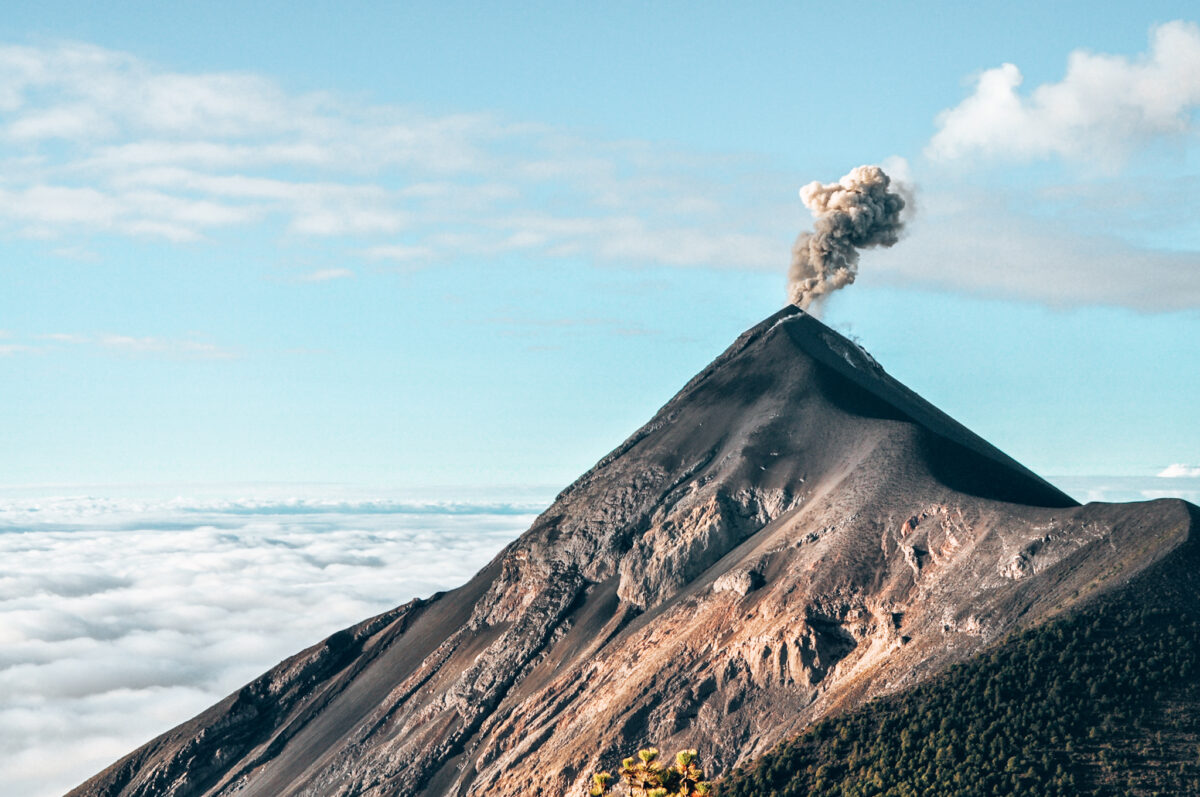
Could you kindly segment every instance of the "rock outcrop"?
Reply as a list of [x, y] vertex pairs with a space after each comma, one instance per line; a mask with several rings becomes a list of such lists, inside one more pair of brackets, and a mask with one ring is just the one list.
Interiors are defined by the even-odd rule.
[[76, 789], [72, 795], [579, 795], [588, 776], [644, 744], [698, 748], [712, 771], [731, 768], [830, 713], [921, 681], [1020, 627], [1034, 624], [1125, 581], [1181, 548], [1193, 524], [1183, 502], [1081, 506], [892, 380], [863, 350], [796, 308], [787, 308], [744, 334], [641, 429], [560, 495], [534, 525], [465, 586], [371, 619], [297, 655], [204, 713], [147, 744]]

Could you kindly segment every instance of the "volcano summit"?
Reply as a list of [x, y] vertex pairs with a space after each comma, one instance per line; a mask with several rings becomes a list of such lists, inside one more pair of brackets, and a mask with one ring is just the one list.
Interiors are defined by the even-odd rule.
[[71, 795], [581, 795], [590, 776], [643, 745], [698, 748], [710, 771], [728, 771], [821, 720], [881, 695], [901, 693], [1004, 639], [1174, 563], [1193, 559], [1194, 508], [1180, 501], [1081, 506], [890, 378], [866, 352], [799, 309], [789, 306], [745, 333], [631, 437], [563, 492], [529, 529], [466, 585], [366, 620], [293, 657], [195, 718], [153, 740], [79, 787]]

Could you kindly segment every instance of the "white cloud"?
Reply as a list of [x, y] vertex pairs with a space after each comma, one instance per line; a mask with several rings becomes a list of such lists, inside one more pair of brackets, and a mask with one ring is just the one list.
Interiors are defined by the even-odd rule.
[[1157, 475], [1161, 478], [1200, 478], [1200, 466], [1192, 466], [1180, 463], [1170, 465]]
[[135, 236], [158, 237], [173, 241], [199, 240], [202, 229], [246, 223], [258, 216], [256, 208], [223, 204], [153, 191], [102, 191], [95, 188], [37, 184], [15, 191], [0, 189], [0, 218], [23, 223], [25, 232], [59, 236], [63, 230], [110, 231]]
[[[782, 270], [791, 242], [806, 220], [793, 189], [804, 179], [784, 174], [771, 186], [754, 163], [710, 156], [699, 158], [648, 143], [590, 140], [541, 126], [516, 124], [485, 114], [430, 115], [328, 95], [289, 93], [262, 76], [219, 73], [179, 74], [120, 53], [81, 44], [43, 47], [0, 47], [1, 101], [12, 109], [0, 123], [15, 165], [0, 183], [0, 234], [57, 239], [59, 253], [90, 252], [89, 238], [102, 235], [212, 245], [233, 229], [274, 237], [322, 237], [343, 255], [416, 267], [514, 253], [531, 260], [581, 259], [604, 264]], [[1118, 149], [1189, 123], [1194, 77], [1187, 72], [1200, 35], [1192, 24], [1171, 23], [1156, 30], [1150, 54], [1140, 59], [1075, 53], [1063, 81], [1020, 96], [1010, 68], [986, 74], [974, 96], [946, 113], [928, 151], [953, 163], [886, 161], [899, 181], [921, 183], [911, 234], [899, 247], [868, 255], [862, 280], [880, 277], [1055, 304], [1114, 304], [1156, 311], [1200, 306], [1200, 263], [1192, 220], [1200, 209], [1193, 186], [1161, 179], [1148, 189], [1134, 177], [1062, 189], [1031, 178], [1021, 196], [1002, 182], [982, 201], [968, 190], [975, 153], [1025, 157]], [[310, 265], [312, 275], [342, 274], [353, 262]], [[74, 125], [87, 111], [95, 125]], [[57, 130], [49, 140], [32, 133]]]
[[343, 205], [304, 208], [293, 219], [289, 227], [291, 231], [305, 235], [324, 236], [366, 235], [397, 232], [410, 224], [410, 215], [404, 211], [365, 207], [355, 207]]
[[1200, 471], [1192, 475], [1184, 474], [1174, 478], [1168, 483], [1164, 483], [1161, 476], [1075, 476], [1049, 477], [1050, 481], [1080, 502], [1124, 502], [1154, 500], [1164, 498], [1176, 498], [1200, 504]]
[[8, 135], [19, 140], [55, 138], [72, 138], [96, 135], [98, 131], [111, 127], [107, 121], [97, 113], [95, 109], [85, 106], [57, 107], [43, 111], [27, 113], [19, 118], [8, 127]]
[[170, 339], [148, 336], [141, 337], [113, 334], [101, 334], [94, 339], [99, 346], [114, 352], [132, 354], [159, 354], [191, 359], [231, 359], [237, 357], [237, 352], [206, 341], [187, 339]]
[[5, 772], [5, 794], [20, 797], [60, 794], [158, 733], [190, 717], [281, 660], [334, 631], [416, 597], [461, 584], [532, 521], [531, 508], [338, 499], [142, 500], [89, 498], [0, 500], [0, 696], [0, 771]]
[[595, 243], [602, 257], [608, 260], [627, 263], [647, 261], [679, 266], [700, 265], [719, 267], [735, 267], [767, 270], [778, 269], [781, 261], [781, 252], [786, 251], [790, 236], [781, 236], [776, 239], [736, 232], [706, 231], [689, 228], [655, 228], [639, 225], [620, 234]]
[[970, 97], [938, 117], [938, 129], [926, 151], [933, 159], [952, 160], [978, 156], [1021, 159], [1040, 158], [1056, 155], [1071, 158], [1096, 158], [1112, 163], [1149, 139], [1192, 131], [1194, 111], [1200, 104], [1200, 26], [1177, 20], [1153, 29], [1149, 52], [1136, 59], [1077, 50], [1070, 55], [1065, 76], [1060, 82], [1038, 86], [1026, 97], [1017, 92], [1023, 80], [1019, 67], [1010, 63], [982, 72]]
[[[61, 249], [84, 246], [89, 235], [145, 236], [180, 243], [214, 240], [225, 228], [253, 224], [270, 235], [351, 238], [350, 249], [370, 258], [429, 262], [521, 249], [541, 257], [576, 256], [677, 265], [727, 265], [721, 259], [777, 249], [776, 261], [785, 262], [788, 235], [770, 234], [768, 225], [732, 218], [728, 180], [699, 183], [694, 174], [715, 167], [707, 159], [684, 165], [677, 154], [642, 144], [583, 140], [543, 126], [512, 123], [488, 114], [427, 115], [394, 106], [367, 104], [329, 94], [289, 92], [263, 76], [237, 73], [179, 73], [122, 53], [84, 44], [0, 47], [0, 104], [8, 110], [0, 124], [0, 139], [23, 165], [0, 182], [0, 233], [70, 240]], [[561, 221], [532, 230], [511, 221], [544, 212], [546, 195], [555, 197], [550, 214]], [[632, 216], [644, 227], [612, 240], [581, 230], [583, 222], [599, 230], [627, 227]], [[791, 192], [781, 189], [770, 201], [792, 202]]]
[[1001, 191], [982, 194], [965, 190], [930, 189], [919, 197], [921, 204], [905, 238], [894, 248], [870, 253], [859, 278], [866, 284], [879, 280], [905, 284], [918, 283], [966, 293], [1032, 301], [1062, 307], [1096, 305], [1123, 306], [1146, 311], [1170, 311], [1200, 307], [1200, 252], [1157, 250], [1135, 245], [1112, 234], [1079, 230], [1059, 218], [1040, 218], [1007, 203]]
[[70, 246], [59, 247], [52, 250], [51, 254], [65, 259], [83, 262], [96, 262], [101, 258], [95, 251], [83, 246], [74, 245]]
[[723, 268], [779, 269], [784, 254], [790, 244], [791, 232], [782, 232], [775, 235], [745, 233], [734, 230], [708, 229], [649, 222], [643, 216], [630, 214], [577, 216], [530, 213], [497, 216], [482, 223], [488, 230], [481, 234], [431, 236], [431, 240], [442, 247], [462, 252], [489, 254], [518, 250], [531, 250], [566, 256], [586, 254], [600, 261], [627, 264], [650, 262], [674, 266], [709, 266]]
[[433, 257], [434, 249], [429, 246], [410, 246], [402, 244], [391, 244], [389, 245], [381, 245], [368, 248], [363, 253], [367, 258], [398, 261], [403, 262], [424, 260]]
[[8, 83], [14, 96], [8, 103], [15, 117], [5, 132], [16, 138], [104, 139], [131, 128], [162, 134], [186, 134], [200, 129], [224, 136], [303, 128], [305, 117], [292, 118], [287, 112], [312, 102], [308, 97], [292, 102], [272, 83], [258, 76], [234, 73], [184, 74], [161, 71], [131, 56], [82, 43], [67, 43], [50, 47], [5, 47], [0, 50], [0, 74]]
[[0, 190], [0, 214], [37, 224], [58, 225], [83, 225], [93, 228], [112, 227], [119, 214], [117, 204], [111, 196], [93, 188], [88, 188], [46, 185], [35, 185], [19, 191]]
[[88, 343], [91, 339], [87, 336], [73, 333], [50, 333], [37, 336], [39, 339], [51, 341], [58, 343], [76, 344], [75, 345]]
[[171, 338], [105, 333], [93, 335], [57, 332], [40, 334], [32, 337], [38, 344], [11, 343], [0, 347], [0, 355], [18, 353], [44, 353], [62, 350], [66, 347], [88, 347], [97, 352], [135, 356], [154, 355], [183, 359], [213, 360], [218, 359], [231, 359], [239, 356], [239, 351], [195, 338]]

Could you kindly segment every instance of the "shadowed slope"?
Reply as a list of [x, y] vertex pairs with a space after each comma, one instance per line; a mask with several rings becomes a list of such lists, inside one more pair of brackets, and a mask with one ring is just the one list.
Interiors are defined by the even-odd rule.
[[1028, 625], [1123, 580], [1166, 555], [1186, 538], [1191, 521], [1181, 502], [1082, 507], [891, 379], [861, 349], [793, 307], [748, 331], [694, 379], [645, 426], [562, 493], [532, 527], [464, 588], [384, 614], [298, 655], [200, 716], [153, 741], [74, 791], [79, 795], [303, 794], [556, 795], [580, 786], [590, 772], [645, 742], [697, 748], [717, 771], [758, 753], [833, 711], [915, 683], [1022, 625]]

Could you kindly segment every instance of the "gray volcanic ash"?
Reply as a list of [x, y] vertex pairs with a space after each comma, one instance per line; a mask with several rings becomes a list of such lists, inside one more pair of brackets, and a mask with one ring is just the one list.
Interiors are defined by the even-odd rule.
[[829, 294], [854, 282], [857, 272], [860, 248], [889, 247], [897, 243], [904, 228], [902, 213], [906, 206], [905, 198], [892, 189], [890, 177], [878, 166], [858, 166], [836, 183], [824, 184], [814, 181], [800, 189], [801, 200], [815, 215], [814, 231], [801, 233], [794, 243], [788, 277], [789, 301], [806, 310]]
[[696, 748], [718, 772], [755, 756], [825, 716], [922, 681], [1021, 628], [1120, 585], [1162, 561], [1193, 555], [1189, 506], [1180, 501], [1081, 506], [896, 382], [859, 348], [796, 307], [786, 308], [747, 332], [667, 403], [654, 418], [566, 490], [531, 528], [466, 585], [367, 620], [293, 657], [205, 712], [145, 745], [73, 791], [71, 795], [509, 795], [581, 794], [591, 771], [610, 766], [641, 744]]

